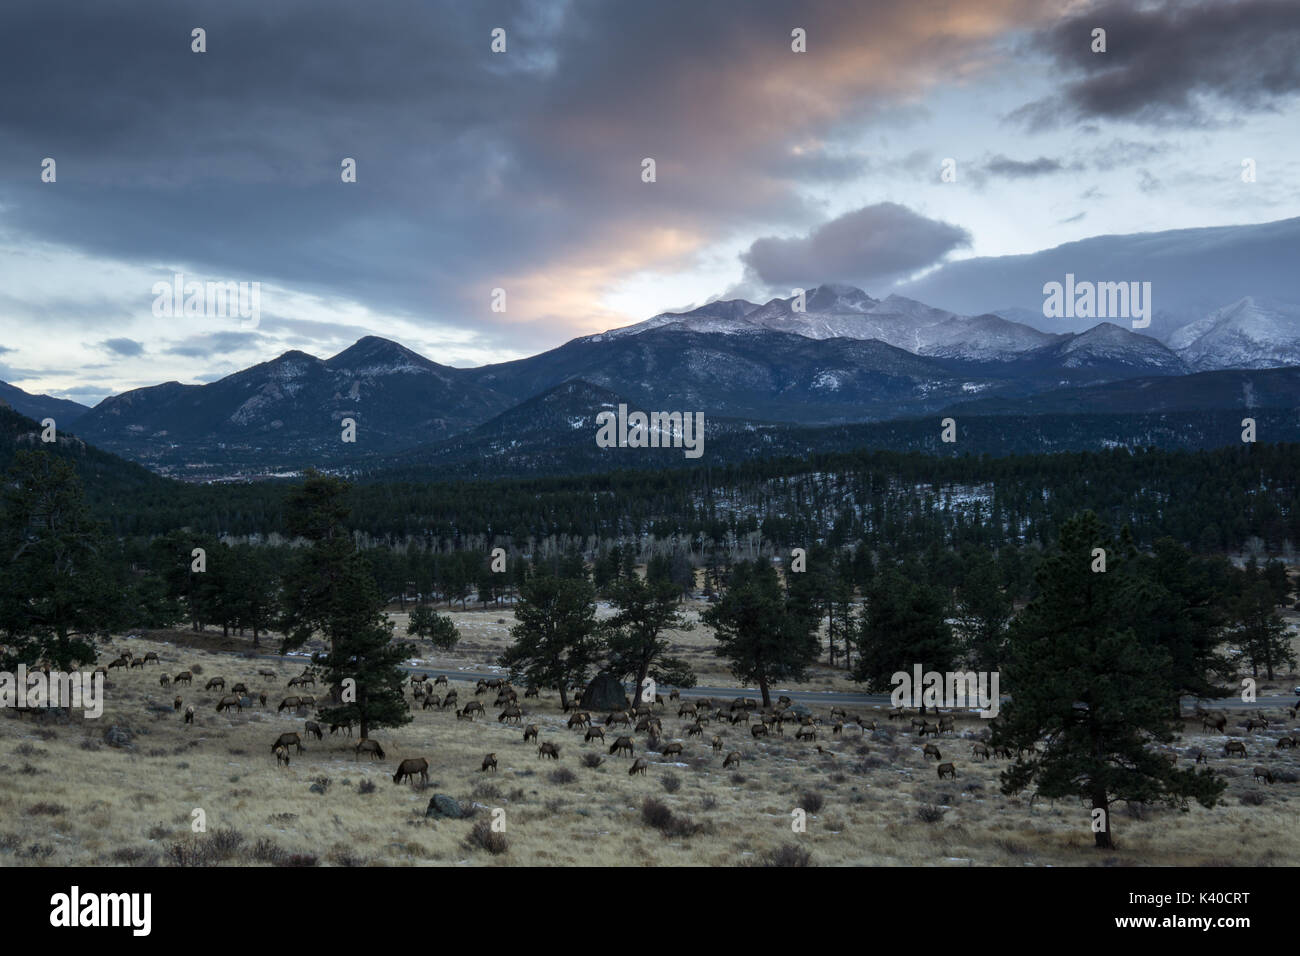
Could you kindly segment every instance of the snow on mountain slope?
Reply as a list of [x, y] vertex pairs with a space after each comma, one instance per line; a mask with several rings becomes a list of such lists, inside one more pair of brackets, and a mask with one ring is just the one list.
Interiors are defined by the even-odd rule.
[[1300, 307], [1247, 296], [1180, 329], [1169, 337], [1169, 344], [1190, 368], [1197, 370], [1240, 368], [1260, 369], [1300, 364]]

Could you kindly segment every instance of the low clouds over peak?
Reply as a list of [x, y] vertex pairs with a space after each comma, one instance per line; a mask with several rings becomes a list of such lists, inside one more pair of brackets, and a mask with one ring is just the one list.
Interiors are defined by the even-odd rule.
[[886, 202], [852, 211], [813, 228], [806, 236], [790, 238], [768, 237], [757, 239], [741, 257], [752, 278], [769, 286], [809, 286], [825, 281], [838, 281], [877, 286], [936, 264], [956, 249], [969, 245], [972, 236], [960, 226], [924, 217], [899, 204]]

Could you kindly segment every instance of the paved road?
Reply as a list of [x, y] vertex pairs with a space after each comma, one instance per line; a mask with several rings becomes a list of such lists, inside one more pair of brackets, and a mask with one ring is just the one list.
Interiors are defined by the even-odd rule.
[[[892, 706], [889, 694], [875, 694], [829, 691], [797, 691], [774, 687], [771, 691], [773, 699], [781, 695], [789, 696], [795, 702], [814, 705], [888, 709]], [[1259, 696], [1254, 702], [1244, 702], [1235, 697], [1205, 702], [1210, 709], [1239, 710], [1275, 709], [1289, 707], [1296, 703], [1296, 695]], [[444, 675], [451, 679], [473, 682], [506, 676], [504, 670], [449, 669], [411, 665], [400, 665], [408, 673], [423, 673], [433, 677]], [[729, 699], [740, 696], [760, 698], [760, 691], [755, 688], [698, 686], [678, 690], [682, 698], [709, 698]], [[307, 659], [302, 656], [259, 655], [259, 657], [292, 663], [296, 662], [306, 664]], [[1192, 711], [1197, 703], [1196, 698], [1183, 698], [1183, 706], [1186, 711]], [[662, 685], [658, 690], [665, 695], [672, 689], [670, 685]]]

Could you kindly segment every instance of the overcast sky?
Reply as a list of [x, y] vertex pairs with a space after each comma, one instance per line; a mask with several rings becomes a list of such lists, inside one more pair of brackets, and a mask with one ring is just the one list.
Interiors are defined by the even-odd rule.
[[[545, 0], [541, 2], [264, 0], [87, 2], [9, 1], [0, 6], [0, 378], [23, 388], [92, 403], [110, 393], [163, 381], [207, 382], [292, 348], [328, 357], [367, 333], [391, 337], [444, 364], [474, 365], [532, 354], [573, 338], [724, 296], [761, 300], [821, 281], [851, 282], [880, 297], [899, 282], [954, 259], [1027, 253], [1098, 235], [1264, 222], [1300, 215], [1300, 5], [1290, 0], [1097, 4], [1027, 0], [855, 2]], [[181, 272], [188, 279], [261, 283], [259, 325], [224, 316], [154, 316], [154, 285]], [[1241, 160], [1256, 160], [1257, 182], [1241, 183]], [[1106, 53], [1091, 52], [1093, 28], [1106, 29]], [[356, 159], [357, 182], [341, 181], [343, 158]], [[193, 28], [206, 30], [206, 52], [191, 51]], [[642, 182], [644, 158], [656, 160], [656, 182]], [[45, 158], [56, 160], [56, 182], [41, 181]], [[505, 53], [491, 51], [493, 29], [505, 30]], [[806, 31], [806, 53], [791, 50], [794, 29]], [[491, 310], [495, 288], [505, 289], [505, 312]], [[946, 158], [955, 159], [956, 182], [941, 177]]]

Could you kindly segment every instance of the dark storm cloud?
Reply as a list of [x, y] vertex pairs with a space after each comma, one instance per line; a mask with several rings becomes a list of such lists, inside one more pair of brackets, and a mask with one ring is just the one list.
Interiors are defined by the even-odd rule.
[[810, 284], [825, 280], [868, 283], [901, 276], [935, 264], [955, 249], [970, 244], [970, 233], [958, 226], [927, 218], [895, 203], [882, 203], [853, 211], [816, 227], [804, 237], [792, 238], [765, 237], [755, 241], [741, 257], [751, 275], [770, 286]]
[[117, 355], [131, 357], [141, 355], [144, 351], [144, 346], [140, 343], [128, 338], [112, 338], [99, 343], [101, 347]]
[[1048, 157], [1040, 157], [1034, 160], [1024, 161], [1014, 160], [1000, 154], [985, 164], [984, 170], [993, 175], [1009, 179], [1031, 178], [1055, 173], [1066, 169], [1060, 160]]
[[[1052, 57], [1057, 67], [1071, 78], [1058, 97], [1028, 104], [1012, 116], [1040, 129], [1063, 120], [1127, 119], [1154, 125], [1219, 122], [1212, 112], [1213, 100], [1232, 111], [1272, 109], [1300, 90], [1300, 5], [1291, 0], [1236, 0], [1232, 2], [1172, 0], [1149, 6], [1137, 6], [1125, 0], [1114, 0], [1083, 9], [1037, 34], [1035, 45]], [[1091, 52], [1093, 28], [1106, 29], [1107, 51]]]
[[[0, 199], [12, 228], [34, 237], [137, 263], [187, 266], [217, 281], [263, 281], [417, 316], [438, 316], [459, 323], [575, 322], [604, 284], [639, 269], [676, 267], [707, 242], [757, 223], [808, 221], [798, 180], [839, 180], [862, 173], [864, 160], [829, 147], [836, 129], [861, 122], [971, 62], [986, 62], [1003, 29], [1045, 15], [1035, 0], [990, 0], [951, 23], [909, 0], [867, 4], [773, 0], [666, 0], [654, 3], [393, 0], [368, 4], [342, 0], [232, 0], [217, 5], [148, 0], [128, 4], [19, 2], [0, 5]], [[489, 312], [489, 291], [500, 284], [511, 289], [511, 314]], [[526, 327], [512, 332], [512, 346], [541, 344], [555, 333]], [[809, 53], [790, 53], [790, 29], [807, 29]], [[658, 162], [658, 183], [641, 183], [640, 162], [647, 155]], [[489, 53], [490, 30], [506, 28], [508, 53]], [[58, 183], [39, 183], [40, 160], [58, 161]], [[357, 160], [358, 183], [339, 182], [342, 158]], [[207, 53], [191, 53], [190, 30], [207, 30]]]

